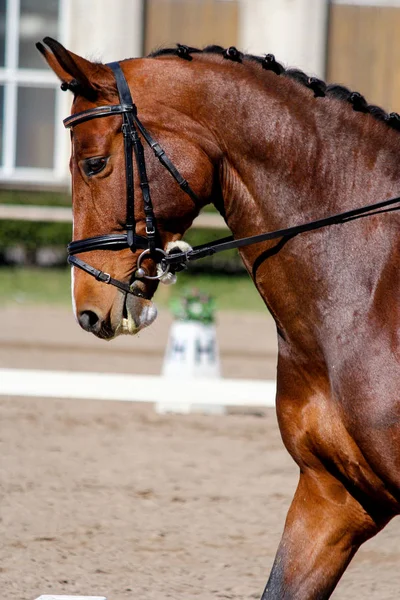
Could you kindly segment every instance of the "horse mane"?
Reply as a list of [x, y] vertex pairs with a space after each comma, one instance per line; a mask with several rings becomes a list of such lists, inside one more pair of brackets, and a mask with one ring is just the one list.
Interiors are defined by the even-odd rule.
[[360, 112], [372, 115], [376, 119], [383, 122], [393, 129], [400, 131], [400, 115], [394, 112], [388, 113], [378, 106], [369, 104], [359, 92], [355, 92], [342, 85], [334, 84], [327, 84], [322, 80], [315, 77], [311, 77], [299, 69], [285, 68], [281, 63], [277, 62], [273, 53], [260, 56], [242, 53], [233, 46], [225, 49], [217, 45], [209, 45], [201, 49], [177, 43], [176, 47], [170, 48], [159, 48], [148, 54], [148, 58], [156, 58], [162, 56], [176, 56], [188, 61], [192, 61], [192, 54], [210, 54], [221, 55], [226, 59], [240, 63], [258, 63], [264, 70], [271, 71], [280, 76], [291, 78], [313, 91], [315, 97], [332, 97], [351, 104], [354, 110]]

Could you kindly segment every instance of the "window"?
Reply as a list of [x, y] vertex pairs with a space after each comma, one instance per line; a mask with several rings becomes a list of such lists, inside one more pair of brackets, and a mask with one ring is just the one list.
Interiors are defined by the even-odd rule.
[[16, 146], [15, 157], [16, 167], [31, 167], [49, 169], [54, 168], [54, 133], [55, 111], [55, 89], [18, 86], [17, 94], [17, 111], [18, 117], [16, 129]]
[[6, 0], [0, 0], [0, 67], [4, 67], [5, 61], [5, 31], [6, 27], [5, 8], [5, 4]]
[[58, 80], [48, 67], [35, 47], [35, 43], [48, 36], [63, 40], [64, 35], [61, 26], [65, 21], [68, 0], [0, 0], [0, 181], [10, 181], [31, 183], [60, 183], [65, 181], [66, 174], [65, 170], [66, 158], [63, 153], [64, 143], [61, 137], [66, 134], [62, 131], [60, 112], [61, 94]]
[[35, 43], [39, 40], [46, 36], [57, 38], [58, 34], [59, 4], [58, 0], [20, 0], [19, 30], [18, 41], [18, 68], [43, 69], [47, 68], [39, 53], [35, 49]]

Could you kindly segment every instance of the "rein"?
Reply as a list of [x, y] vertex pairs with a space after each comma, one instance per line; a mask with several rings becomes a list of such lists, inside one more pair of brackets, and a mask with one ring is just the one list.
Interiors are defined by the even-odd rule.
[[[400, 206], [396, 207], [391, 205], [400, 204], [400, 197], [396, 197], [390, 199], [348, 211], [336, 214], [328, 217], [283, 229], [276, 230], [236, 240], [231, 236], [217, 240], [212, 244], [205, 244], [197, 246], [187, 252], [173, 254], [169, 254], [161, 260], [162, 264], [180, 266], [189, 262], [203, 258], [223, 251], [242, 247], [265, 241], [271, 240], [279, 238], [288, 239], [305, 232], [319, 229], [328, 226], [336, 224], [342, 224], [359, 218], [371, 216], [378, 214], [399, 210]], [[380, 210], [390, 206], [385, 210]]]
[[[200, 200], [188, 183], [168, 157], [158, 142], [154, 140], [137, 116], [137, 108], [133, 101], [125, 76], [118, 62], [108, 64], [115, 76], [120, 100], [120, 104], [95, 107], [72, 115], [63, 121], [65, 127], [70, 128], [92, 119], [117, 115], [122, 115], [123, 122], [122, 127], [124, 146], [126, 182], [126, 233], [101, 235], [71, 242], [68, 246], [68, 263], [81, 269], [98, 280], [116, 287], [127, 293], [135, 294], [130, 284], [116, 279], [83, 261], [74, 255], [95, 250], [108, 250], [117, 251], [129, 248], [133, 253], [138, 249], [143, 250], [138, 259], [134, 279], [162, 279], [169, 271], [176, 272], [186, 268], [188, 263], [223, 251], [242, 247], [278, 238], [289, 239], [299, 234], [336, 224], [341, 224], [360, 218], [399, 210], [400, 196], [303, 224], [235, 240], [232, 236], [222, 238], [211, 244], [200, 245], [182, 253], [178, 248], [174, 248], [167, 254], [164, 249], [156, 246], [160, 239], [157, 228], [146, 170], [143, 146], [138, 131], [161, 163], [176, 181], [182, 190], [195, 201]], [[143, 198], [146, 227], [146, 237], [137, 235], [135, 230], [133, 153], [136, 160], [139, 181]], [[148, 256], [155, 260], [158, 254], [161, 272], [155, 276], [149, 276], [141, 266], [143, 259]]]

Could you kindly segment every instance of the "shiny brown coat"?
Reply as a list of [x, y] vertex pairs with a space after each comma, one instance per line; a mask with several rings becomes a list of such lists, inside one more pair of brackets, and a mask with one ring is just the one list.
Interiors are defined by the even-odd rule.
[[[322, 600], [329, 597], [357, 549], [399, 513], [400, 489], [399, 216], [390, 213], [302, 234], [284, 244], [281, 250], [265, 261], [262, 254], [274, 244], [264, 242], [241, 250], [243, 261], [276, 321], [279, 344], [277, 375], [277, 412], [283, 441], [299, 467], [300, 477], [263, 600]], [[400, 134], [369, 114], [356, 113], [350, 104], [329, 96], [318, 98], [305, 85], [263, 69], [253, 61], [236, 62], [217, 54], [195, 53], [190, 61], [168, 54], [153, 58], [124, 61], [122, 66], [143, 123], [164, 148], [205, 205], [210, 202], [223, 203], [227, 223], [236, 238], [313, 220], [400, 194]], [[84, 122], [74, 129], [71, 162], [73, 190], [74, 239], [124, 230], [125, 189], [121, 116]], [[151, 298], [156, 286], [141, 282], [135, 285], [145, 297], [128, 297], [80, 272], [75, 275], [73, 292], [77, 318], [87, 330], [107, 339], [119, 334], [124, 316], [129, 313], [136, 332], [153, 319]], [[52, 68], [64, 83], [78, 82], [72, 112], [118, 101], [111, 70], [76, 56], [52, 40], [45, 40], [53, 52], [40, 48]], [[181, 238], [201, 208], [184, 195], [147, 149], [146, 158], [156, 216], [164, 243]], [[129, 250], [120, 253], [92, 252], [91, 263], [125, 281], [132, 276], [137, 258]], [[109, 157], [106, 168], [96, 176], [85, 176], [84, 163], [89, 157]], [[134, 190], [138, 233], [144, 235], [143, 207], [139, 190]], [[154, 265], [149, 261], [146, 268], [152, 273]]]

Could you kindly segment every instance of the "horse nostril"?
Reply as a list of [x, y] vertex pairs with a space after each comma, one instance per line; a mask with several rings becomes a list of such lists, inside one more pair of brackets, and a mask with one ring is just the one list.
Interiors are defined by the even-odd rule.
[[99, 316], [93, 311], [89, 310], [85, 310], [80, 312], [78, 318], [80, 326], [86, 331], [91, 332], [97, 331], [100, 329], [101, 323]]

